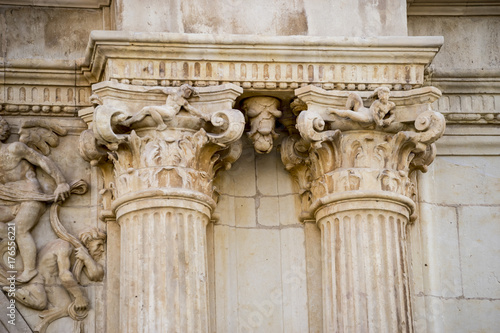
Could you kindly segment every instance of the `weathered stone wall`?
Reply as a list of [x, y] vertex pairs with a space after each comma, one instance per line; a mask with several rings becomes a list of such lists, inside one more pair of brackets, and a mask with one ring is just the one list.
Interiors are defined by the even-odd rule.
[[102, 30], [109, 29], [108, 11], [103, 9], [85, 9], [15, 6], [0, 6], [0, 36], [1, 40], [0, 53], [6, 62], [18, 59], [62, 60], [73, 61], [83, 56], [88, 42], [88, 37], [91, 30]]
[[170, 1], [166, 4], [160, 0], [149, 1], [145, 7], [139, 0], [116, 0], [117, 12], [116, 26], [118, 30], [132, 31], [198, 33], [225, 34], [252, 34], [280, 36], [285, 35], [340, 36], [406, 36], [406, 2], [402, 0], [391, 1], [383, 0], [373, 2], [345, 0], [337, 1], [319, 0], [270, 1], [262, 0], [253, 1], [235, 0], [225, 0], [214, 3], [208, 0]]
[[[441, 88], [444, 96], [432, 106], [446, 116], [448, 122], [446, 134], [437, 144], [438, 156], [427, 173], [418, 175], [419, 199], [419, 219], [409, 226], [413, 309], [416, 332], [452, 332], [493, 331], [500, 326], [500, 269], [498, 258], [500, 254], [500, 192], [499, 173], [500, 75], [499, 16], [411, 16], [406, 19], [406, 1], [378, 1], [365, 6], [366, 1], [257, 1], [225, 0], [214, 6], [212, 1], [156, 1], [130, 1], [114, 1], [111, 6], [95, 9], [0, 6], [0, 49], [2, 64], [0, 76], [0, 111], [16, 130], [29, 117], [45, 118], [59, 123], [70, 131], [48, 155], [61, 169], [68, 181], [82, 179], [91, 184], [89, 194], [71, 197], [60, 209], [61, 222], [70, 233], [76, 235], [87, 226], [107, 227], [99, 220], [103, 182], [101, 173], [80, 157], [77, 151], [79, 133], [87, 128], [76, 112], [90, 105], [90, 85], [79, 72], [77, 59], [83, 57], [91, 31], [115, 28], [113, 10], [117, 12], [115, 29], [129, 31], [233, 34], [333, 36], [370, 36], [407, 35], [418, 36], [444, 36], [445, 43], [436, 57], [425, 83]], [[220, 174], [214, 183], [221, 195], [216, 210], [217, 219], [207, 227], [208, 284], [210, 305], [209, 318], [212, 332], [321, 332], [323, 316], [320, 231], [315, 223], [299, 221], [300, 210], [299, 187], [284, 167], [277, 148], [287, 133], [282, 127], [271, 154], [256, 154], [250, 140], [245, 135], [242, 155], [227, 172]], [[85, 276], [82, 283], [90, 301], [88, 317], [84, 321], [84, 332], [118, 332], [119, 326], [107, 326], [119, 315], [119, 263], [115, 260], [106, 264], [107, 278], [102, 282], [90, 282]], [[38, 250], [58, 236], [52, 232], [47, 211], [32, 231]], [[24, 81], [31, 75], [18, 69], [36, 67], [40, 69], [58, 67], [51, 79], [44, 75], [27, 86]], [[47, 332], [71, 332], [75, 322], [67, 317], [55, 321]], [[19, 310], [32, 328], [39, 322], [39, 312], [20, 305]], [[117, 237], [109, 239], [107, 254], [116, 259], [120, 251]], [[109, 232], [120, 233], [117, 224], [112, 222], [107, 226]], [[35, 108], [21, 108], [31, 99]], [[34, 100], [32, 88], [37, 88], [39, 100]], [[52, 183], [48, 176], [39, 173], [40, 179]], [[15, 133], [8, 142], [18, 141]], [[45, 87], [49, 93], [45, 99]]]
[[499, 77], [500, 57], [499, 41], [500, 21], [497, 16], [408, 16], [409, 35], [444, 35], [445, 43], [432, 64], [434, 71], [428, 82], [442, 89], [444, 95], [434, 106], [446, 116], [448, 121], [446, 134], [437, 145], [438, 156], [428, 172], [419, 176], [420, 218], [411, 228], [413, 265], [415, 318], [418, 331], [439, 332], [467, 332], [494, 331], [500, 324], [498, 313], [500, 309], [500, 266], [498, 261], [500, 232], [499, 226], [500, 212], [499, 153], [500, 95]]

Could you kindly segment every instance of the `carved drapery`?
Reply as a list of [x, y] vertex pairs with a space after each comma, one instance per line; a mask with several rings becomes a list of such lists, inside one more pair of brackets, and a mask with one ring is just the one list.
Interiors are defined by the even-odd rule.
[[430, 108], [430, 104], [441, 95], [437, 89], [429, 87], [402, 92], [391, 92], [386, 88], [376, 89], [365, 101], [359, 94], [336, 91], [327, 92], [320, 88], [310, 86], [296, 90], [296, 94], [308, 107], [297, 117], [297, 128], [300, 134], [286, 138], [280, 147], [284, 165], [298, 181], [301, 191], [303, 220], [316, 220], [322, 234], [323, 292], [323, 328], [324, 332], [341, 331], [412, 332], [411, 308], [406, 251], [406, 225], [415, 219], [416, 186], [410, 174], [416, 170], [425, 170], [435, 157], [434, 142], [442, 136], [445, 128], [444, 117]]
[[82, 155], [96, 164], [101, 163], [107, 155], [113, 166], [113, 176], [111, 211], [121, 228], [120, 301], [120, 332], [166, 331], [171, 332], [208, 332], [208, 293], [206, 251], [206, 227], [216, 203], [213, 180], [219, 170], [228, 168], [240, 156], [241, 144], [237, 141], [244, 131], [244, 116], [240, 111], [232, 109], [234, 101], [242, 89], [230, 84], [196, 90], [187, 85], [175, 89], [134, 87], [108, 82], [94, 85], [94, 101], [96, 105], [93, 115], [92, 128], [81, 136]]

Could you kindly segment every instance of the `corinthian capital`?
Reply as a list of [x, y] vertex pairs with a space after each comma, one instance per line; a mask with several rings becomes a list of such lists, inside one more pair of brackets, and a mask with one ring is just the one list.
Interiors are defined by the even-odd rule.
[[299, 181], [303, 198], [303, 215], [311, 218], [314, 211], [332, 196], [347, 192], [369, 192], [390, 193], [406, 197], [413, 201], [415, 197], [415, 186], [409, 176], [411, 172], [418, 169], [424, 171], [433, 160], [435, 155], [435, 141], [443, 135], [445, 128], [445, 120], [441, 114], [432, 110], [431, 105], [441, 94], [437, 88], [428, 87], [405, 91], [391, 92], [388, 88], [380, 87], [373, 92], [359, 93], [340, 91], [326, 91], [313, 85], [295, 90], [296, 94], [308, 107], [297, 116], [297, 126], [300, 136], [286, 138], [281, 147], [282, 159], [286, 167]]
[[101, 160], [105, 153], [112, 162], [116, 192], [115, 198], [126, 198], [156, 191], [158, 195], [188, 195], [196, 197], [213, 206], [213, 187], [212, 182], [216, 172], [222, 168], [227, 169], [239, 156], [241, 149], [240, 138], [243, 132], [245, 123], [243, 114], [232, 107], [235, 99], [241, 94], [242, 89], [230, 84], [219, 86], [195, 89], [187, 84], [177, 88], [165, 87], [138, 87], [109, 82], [105, 82], [94, 85], [95, 107], [91, 129], [81, 136], [81, 151], [88, 159]]

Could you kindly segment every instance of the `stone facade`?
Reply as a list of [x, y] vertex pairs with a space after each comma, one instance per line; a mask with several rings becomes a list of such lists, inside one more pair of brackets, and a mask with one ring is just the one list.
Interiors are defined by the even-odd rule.
[[472, 1], [289, 1], [167, 1], [108, 0], [50, 1], [0, 0], [0, 171], [0, 279], [4, 292], [0, 297], [0, 332], [491, 332], [500, 326], [499, 195], [500, 52], [498, 41], [500, 3]]

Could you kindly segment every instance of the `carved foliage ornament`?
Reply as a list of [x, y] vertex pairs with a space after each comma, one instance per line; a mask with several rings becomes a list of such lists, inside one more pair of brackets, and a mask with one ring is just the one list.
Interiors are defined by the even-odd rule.
[[[186, 84], [177, 89], [161, 87], [146, 88], [140, 93], [157, 92], [165, 94], [167, 99], [164, 105], [147, 105], [137, 110], [128, 110], [100, 101], [96, 95], [94, 100], [96, 104], [93, 123], [93, 129], [83, 133], [81, 137], [81, 151], [88, 160], [102, 161], [106, 155], [113, 162], [116, 188], [115, 198], [134, 192], [155, 188], [170, 189], [182, 189], [201, 193], [211, 198], [214, 190], [212, 182], [217, 170], [229, 168], [241, 153], [241, 143], [238, 141], [244, 129], [244, 116], [240, 111], [233, 109], [217, 109], [205, 106], [214, 102], [203, 103], [204, 98], [211, 93], [198, 92]], [[190, 100], [196, 95], [202, 100], [195, 105]], [[125, 97], [123, 106], [128, 103]]]
[[[296, 125], [300, 135], [290, 136], [283, 141], [281, 148], [282, 159], [285, 166], [298, 181], [303, 199], [302, 219], [312, 218], [314, 211], [328, 195], [348, 191], [387, 191], [416, 200], [415, 186], [409, 176], [412, 171], [421, 170], [425, 172], [435, 156], [435, 141], [443, 135], [445, 128], [445, 120], [441, 114], [430, 109], [431, 99], [423, 100], [415, 97], [427, 93], [435, 93], [435, 88], [424, 88], [406, 92], [394, 102], [389, 100], [389, 91], [383, 88], [371, 95], [379, 97], [366, 108], [362, 97], [354, 93], [348, 94], [322, 91], [315, 87], [304, 91], [300, 97], [307, 102], [308, 109], [299, 114]], [[331, 107], [346, 99], [346, 108]]]

